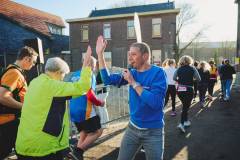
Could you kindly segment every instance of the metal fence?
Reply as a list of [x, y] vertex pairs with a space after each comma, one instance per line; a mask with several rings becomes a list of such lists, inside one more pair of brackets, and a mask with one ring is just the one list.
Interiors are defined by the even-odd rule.
[[[106, 102], [106, 106], [108, 113], [109, 117], [109, 121], [105, 123], [109, 123], [126, 117], [127, 116], [129, 116], [129, 109], [128, 105], [129, 101], [128, 90], [128, 86], [123, 86], [119, 88], [114, 86], [109, 86], [108, 89], [108, 96]], [[97, 86], [97, 89], [95, 90], [101, 90], [103, 86]]]

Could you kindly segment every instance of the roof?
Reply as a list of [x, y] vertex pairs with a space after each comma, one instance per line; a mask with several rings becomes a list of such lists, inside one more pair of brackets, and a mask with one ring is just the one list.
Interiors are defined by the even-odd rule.
[[175, 2], [170, 2], [168, 3], [161, 3], [155, 4], [143, 5], [127, 7], [117, 8], [110, 9], [98, 10], [94, 10], [90, 13], [89, 17], [109, 16], [112, 15], [127, 14], [136, 12], [140, 13], [145, 12], [157, 11], [162, 10], [173, 9], [175, 8], [174, 3]]
[[29, 7], [9, 0], [0, 0], [0, 16], [2, 16], [10, 20], [19, 24], [24, 27], [31, 29], [39, 33], [47, 36], [51, 36], [50, 31], [47, 24], [48, 23], [56, 25], [60, 27], [65, 27], [63, 20], [58, 16]]
[[161, 3], [148, 5], [144, 5], [129, 7], [118, 8], [112, 9], [98, 10], [92, 11], [89, 17], [83, 18], [67, 19], [66, 22], [70, 23], [79, 22], [83, 22], [101, 20], [113, 19], [122, 18], [133, 17], [135, 12], [138, 12], [138, 14], [141, 18], [141, 16], [146, 16], [164, 14], [169, 14], [169, 13], [178, 15], [177, 14], [181, 11], [180, 10], [178, 7], [176, 10], [173, 2], [168, 2], [170, 3]]

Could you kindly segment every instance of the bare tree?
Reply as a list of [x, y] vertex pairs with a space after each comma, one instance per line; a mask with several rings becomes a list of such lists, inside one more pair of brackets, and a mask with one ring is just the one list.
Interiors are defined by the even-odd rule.
[[182, 32], [183, 28], [193, 23], [196, 17], [196, 14], [197, 12], [193, 10], [192, 5], [187, 3], [185, 3], [179, 5], [180, 9], [181, 9], [179, 14], [177, 17], [176, 34], [176, 43], [174, 47], [174, 49], [175, 55], [174, 55], [176, 60], [180, 59], [179, 58], [182, 54], [192, 43], [198, 39], [203, 35], [203, 31], [207, 29], [207, 27], [204, 27], [194, 34], [193, 35], [191, 39], [182, 47], [180, 47]]
[[231, 55], [231, 53], [234, 53], [235, 47], [235, 42], [226, 41], [222, 41], [224, 42], [221, 42], [221, 47], [219, 49], [220, 54], [225, 58], [232, 60], [231, 56], [232, 57], [236, 56], [235, 55]]

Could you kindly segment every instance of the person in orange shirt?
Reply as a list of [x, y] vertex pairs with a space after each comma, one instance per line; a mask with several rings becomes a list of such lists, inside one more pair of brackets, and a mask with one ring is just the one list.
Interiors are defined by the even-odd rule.
[[208, 97], [211, 102], [213, 99], [213, 95], [214, 87], [217, 81], [218, 71], [214, 61], [212, 60], [210, 60], [209, 63], [211, 67], [210, 70], [210, 80], [208, 86], [208, 93], [209, 93]]
[[25, 94], [27, 89], [27, 85], [24, 73], [24, 70], [30, 70], [36, 63], [38, 54], [30, 47], [24, 46], [26, 47], [21, 48], [15, 63], [9, 65], [5, 71], [1, 74], [0, 79], [0, 159], [4, 159], [6, 157], [12, 152], [12, 148], [14, 148], [16, 139], [17, 131], [19, 123], [19, 119], [24, 99]]

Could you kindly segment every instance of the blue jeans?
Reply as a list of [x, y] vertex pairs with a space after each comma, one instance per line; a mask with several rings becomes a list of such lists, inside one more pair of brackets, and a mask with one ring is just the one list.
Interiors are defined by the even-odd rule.
[[223, 80], [223, 91], [225, 98], [230, 98], [230, 93], [231, 89], [232, 79], [227, 79], [229, 80]]
[[164, 130], [163, 128], [151, 129], [142, 130], [138, 129], [129, 123], [121, 143], [120, 152], [119, 150], [118, 160], [133, 160], [137, 152], [140, 150], [141, 146], [144, 148], [147, 160], [161, 160], [163, 159], [164, 145]]

